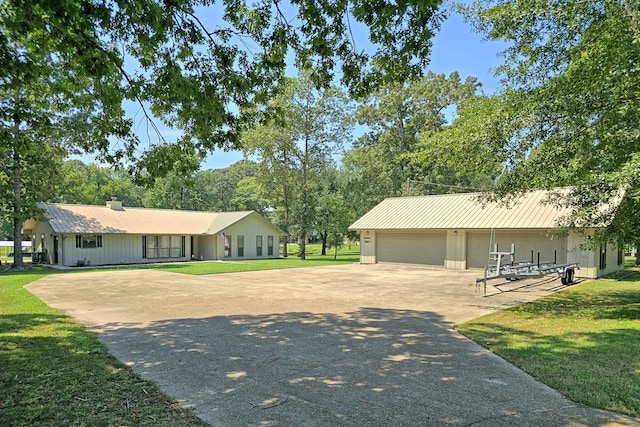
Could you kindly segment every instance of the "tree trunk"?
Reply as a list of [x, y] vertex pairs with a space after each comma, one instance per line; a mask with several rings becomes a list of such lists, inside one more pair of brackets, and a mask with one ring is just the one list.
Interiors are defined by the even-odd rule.
[[306, 259], [306, 233], [301, 233], [299, 241], [299, 245], [300, 251], [299, 257], [303, 260]]
[[303, 199], [302, 208], [302, 220], [300, 236], [301, 240], [300, 249], [300, 259], [306, 259], [306, 243], [307, 235], [309, 231], [308, 226], [308, 213], [309, 207], [308, 203], [307, 186], [308, 159], [309, 145], [309, 138], [307, 134], [305, 137], [305, 145], [302, 164], [302, 195]]
[[321, 255], [326, 255], [327, 242], [328, 238], [328, 232], [326, 231], [322, 232], [321, 231], [322, 247]]
[[640, 266], [640, 240], [637, 240], [635, 244], [635, 257], [636, 259], [635, 264], [636, 266]]
[[284, 214], [284, 218], [285, 234], [286, 232], [285, 239], [283, 245], [283, 257], [286, 258], [288, 257], [288, 246], [287, 248], [289, 237], [289, 208], [287, 200], [288, 195], [286, 187], [283, 190]]
[[[13, 187], [13, 226], [14, 248], [14, 255], [12, 269], [24, 269], [24, 264], [22, 252], [22, 235], [21, 231], [22, 227], [22, 204], [21, 195], [22, 187], [20, 163], [20, 155], [15, 145], [14, 145], [12, 157]], [[19, 135], [19, 121], [17, 117], [14, 117], [14, 134], [13, 136], [16, 142]]]

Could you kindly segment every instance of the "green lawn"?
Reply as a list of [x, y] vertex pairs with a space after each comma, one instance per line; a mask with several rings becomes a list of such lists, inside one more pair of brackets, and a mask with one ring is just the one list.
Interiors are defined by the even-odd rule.
[[0, 274], [0, 403], [0, 424], [10, 426], [168, 426], [202, 426], [207, 425], [162, 394], [154, 384], [140, 379], [130, 369], [108, 354], [107, 350], [94, 335], [56, 310], [50, 308], [24, 289], [25, 285], [51, 272], [37, 266], [32, 272]]
[[460, 332], [499, 355], [574, 401], [586, 405], [638, 417], [640, 413], [640, 272], [619, 280], [595, 280], [520, 306], [488, 315], [456, 326]]
[[[320, 245], [309, 245], [307, 248], [307, 256], [304, 261], [297, 256], [291, 255], [286, 258], [238, 261], [210, 262], [193, 262], [181, 263], [159, 264], [153, 266], [152, 268], [194, 275], [225, 273], [247, 271], [269, 270], [289, 268], [305, 267], [346, 264], [359, 262], [359, 246], [345, 247], [340, 249], [334, 261], [333, 250], [327, 250], [327, 256], [320, 255], [321, 251]], [[289, 251], [293, 252], [297, 251], [297, 245], [293, 245], [293, 249], [289, 245]]]

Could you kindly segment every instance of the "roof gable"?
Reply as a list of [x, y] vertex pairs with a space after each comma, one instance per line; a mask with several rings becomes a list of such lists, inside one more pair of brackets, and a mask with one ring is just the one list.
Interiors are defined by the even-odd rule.
[[350, 229], [414, 230], [419, 229], [489, 229], [493, 228], [516, 229], [543, 229], [558, 228], [558, 221], [572, 211], [544, 202], [550, 192], [543, 190], [536, 190], [516, 199], [508, 206], [495, 202], [483, 204], [478, 199], [481, 193], [446, 194], [425, 196], [390, 198], [384, 200], [350, 226]]
[[[268, 221], [253, 211], [225, 212], [208, 212], [124, 207], [120, 209], [112, 209], [107, 206], [38, 203], [54, 232], [72, 234], [80, 233], [101, 234], [186, 234], [190, 235], [211, 234], [217, 234], [232, 225], [246, 218], [255, 216], [282, 234], [280, 230]], [[26, 222], [25, 228], [29, 228]]]

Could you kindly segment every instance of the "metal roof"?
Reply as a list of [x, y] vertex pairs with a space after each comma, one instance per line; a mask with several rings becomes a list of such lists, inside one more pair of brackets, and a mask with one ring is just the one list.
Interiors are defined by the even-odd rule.
[[[55, 233], [126, 234], [179, 234], [183, 235], [216, 234], [237, 222], [247, 217], [254, 216], [268, 224], [280, 233], [284, 233], [260, 215], [253, 211], [225, 212], [207, 212], [123, 207], [116, 209], [105, 206], [38, 203]], [[25, 223], [25, 230], [33, 227], [33, 219]]]
[[559, 227], [558, 220], [572, 212], [568, 209], [544, 202], [549, 194], [547, 190], [537, 190], [528, 193], [507, 205], [494, 202], [481, 203], [480, 199], [481, 193], [446, 194], [424, 196], [389, 198], [384, 200], [350, 226], [349, 229], [360, 230], [368, 229], [373, 230], [462, 229], [489, 229], [493, 228], [514, 229], [546, 229]]

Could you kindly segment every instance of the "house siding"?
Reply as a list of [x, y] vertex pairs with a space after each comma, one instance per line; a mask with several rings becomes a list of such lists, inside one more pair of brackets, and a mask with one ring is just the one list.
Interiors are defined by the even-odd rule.
[[[227, 228], [224, 233], [232, 236], [231, 247], [232, 248], [230, 256], [224, 259], [247, 259], [270, 258], [279, 258], [279, 235], [270, 224], [261, 220], [260, 218], [255, 217], [250, 221], [241, 221]], [[237, 236], [244, 235], [244, 252], [243, 256], [238, 256], [238, 245]], [[274, 240], [273, 247], [273, 254], [268, 256], [268, 249], [267, 244], [268, 240], [268, 236], [273, 236]], [[256, 236], [262, 236], [262, 255], [257, 255]], [[220, 241], [224, 240], [221, 237]]]
[[579, 247], [586, 243], [586, 237], [582, 235], [570, 234], [568, 240], [569, 251], [568, 254], [568, 262], [574, 262], [579, 264], [580, 268], [576, 272], [576, 276], [587, 278], [597, 278], [623, 269], [624, 265], [624, 260], [622, 265], [618, 265], [618, 248], [614, 245], [607, 245], [606, 262], [606, 268], [600, 268], [600, 255], [599, 250], [583, 250]]

